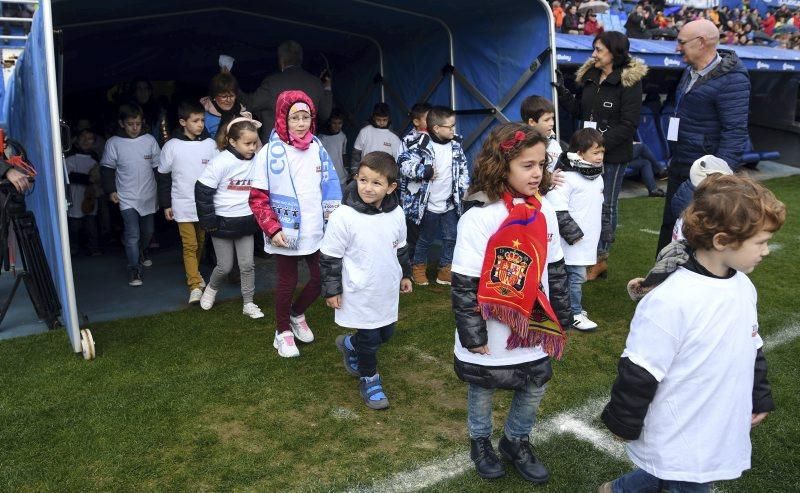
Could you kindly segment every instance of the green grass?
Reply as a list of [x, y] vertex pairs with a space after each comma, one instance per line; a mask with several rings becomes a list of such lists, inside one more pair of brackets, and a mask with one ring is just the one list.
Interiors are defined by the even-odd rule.
[[[250, 490], [254, 491], [339, 490], [372, 482], [468, 449], [465, 428], [465, 387], [452, 372], [453, 321], [448, 290], [431, 285], [401, 298], [399, 330], [379, 354], [380, 367], [392, 406], [387, 412], [368, 411], [359, 400], [356, 381], [345, 374], [333, 342], [340, 330], [333, 324], [332, 313], [319, 302], [307, 313], [318, 341], [302, 348], [300, 359], [279, 359], [272, 347], [273, 311], [257, 322], [241, 316], [239, 302], [222, 303], [209, 312], [193, 309], [91, 326], [99, 357], [89, 363], [69, 353], [66, 335], [59, 331], [0, 343], [0, 491]], [[586, 284], [583, 302], [602, 329], [594, 334], [571, 333], [564, 359], [554, 365], [554, 376], [541, 407], [540, 420], [608, 393], [635, 305], [624, 292], [627, 280], [645, 273], [653, 258], [656, 237], [638, 230], [658, 228], [663, 201], [644, 198], [621, 201], [621, 224], [607, 280]], [[767, 354], [778, 410], [753, 432], [753, 468], [738, 481], [719, 484], [726, 491], [794, 491], [799, 480], [800, 452], [799, 341], [794, 341]], [[790, 209], [788, 224], [773, 239], [783, 247], [764, 262], [752, 276], [758, 289], [761, 332], [767, 336], [797, 321], [797, 251], [800, 244], [800, 228], [792, 213], [800, 204], [800, 177], [767, 182]], [[536, 450], [552, 471], [552, 481], [540, 491], [592, 491], [595, 486], [628, 470], [629, 465], [603, 454], [585, 442], [560, 434]], [[510, 468], [506, 478], [492, 482], [482, 481], [472, 472], [435, 486], [430, 491], [531, 490]], [[509, 393], [498, 393], [495, 409], [496, 429], [500, 429], [509, 401]], [[269, 294], [256, 297], [262, 308], [273, 306]]]

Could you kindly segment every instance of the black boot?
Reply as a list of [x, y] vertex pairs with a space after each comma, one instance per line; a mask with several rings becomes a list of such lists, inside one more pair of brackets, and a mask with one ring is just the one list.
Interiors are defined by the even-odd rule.
[[505, 470], [503, 464], [496, 454], [489, 438], [470, 439], [470, 455], [475, 464], [476, 470], [480, 477], [486, 479], [492, 479], [501, 477], [505, 475]]
[[549, 472], [542, 463], [537, 460], [532, 451], [529, 441], [527, 437], [517, 440], [508, 439], [504, 434], [499, 443], [499, 451], [504, 458], [512, 462], [517, 470], [524, 479], [538, 484], [547, 482], [549, 478]]

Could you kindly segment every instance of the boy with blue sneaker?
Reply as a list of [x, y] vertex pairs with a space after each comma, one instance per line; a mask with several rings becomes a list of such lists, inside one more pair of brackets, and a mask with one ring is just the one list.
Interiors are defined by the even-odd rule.
[[396, 162], [390, 153], [376, 151], [365, 155], [358, 168], [354, 183], [348, 184], [341, 206], [331, 213], [320, 251], [322, 294], [328, 306], [335, 309], [335, 323], [343, 327], [357, 329], [355, 335], [339, 335], [336, 340], [337, 348], [342, 352], [346, 371], [353, 376], [360, 377], [360, 394], [366, 405], [375, 410], [389, 408], [389, 403], [377, 370], [377, 351], [393, 334], [398, 315], [399, 293], [412, 292], [410, 266], [407, 254], [405, 217], [396, 193], [398, 174]]

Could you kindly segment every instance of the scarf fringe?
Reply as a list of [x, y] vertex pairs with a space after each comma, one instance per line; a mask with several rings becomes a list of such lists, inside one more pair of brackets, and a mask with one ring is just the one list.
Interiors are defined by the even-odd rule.
[[507, 350], [523, 347], [530, 347], [541, 346], [542, 350], [550, 356], [558, 360], [561, 359], [566, 342], [566, 335], [556, 335], [537, 330], [533, 330], [524, 335], [516, 332], [512, 332], [507, 341]]
[[509, 326], [513, 332], [527, 332], [529, 325], [529, 318], [518, 310], [504, 305], [484, 302], [480, 304], [481, 313], [484, 320], [495, 319]]

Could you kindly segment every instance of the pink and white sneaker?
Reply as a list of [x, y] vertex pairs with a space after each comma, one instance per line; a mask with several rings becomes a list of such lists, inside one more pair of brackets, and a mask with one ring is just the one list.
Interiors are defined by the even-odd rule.
[[314, 341], [314, 336], [312, 331], [306, 321], [305, 316], [302, 314], [298, 316], [290, 316], [290, 323], [291, 331], [298, 340], [304, 343], [309, 343]]
[[274, 348], [277, 349], [279, 356], [286, 358], [299, 357], [300, 354], [295, 342], [293, 334], [289, 331], [278, 332], [276, 331], [273, 344]]

